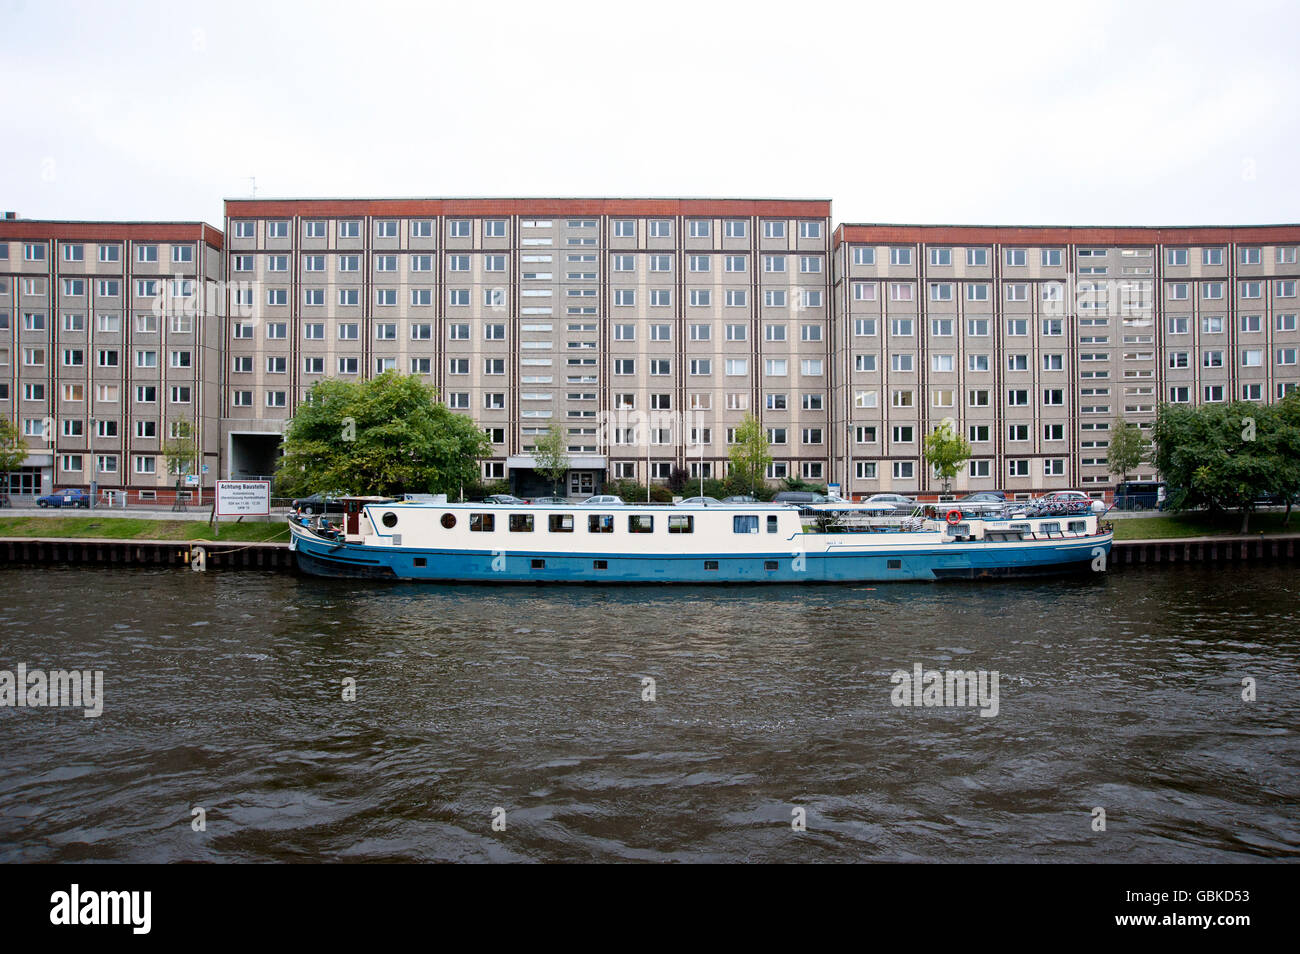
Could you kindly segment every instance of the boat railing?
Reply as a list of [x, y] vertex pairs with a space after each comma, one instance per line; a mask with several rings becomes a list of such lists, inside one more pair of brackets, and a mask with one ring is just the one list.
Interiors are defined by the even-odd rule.
[[306, 514], [299, 511], [292, 511], [289, 517], [290, 522], [297, 526], [310, 532], [314, 535], [331, 542], [343, 542], [345, 537], [345, 527], [342, 523], [336, 524], [331, 521], [328, 514]]

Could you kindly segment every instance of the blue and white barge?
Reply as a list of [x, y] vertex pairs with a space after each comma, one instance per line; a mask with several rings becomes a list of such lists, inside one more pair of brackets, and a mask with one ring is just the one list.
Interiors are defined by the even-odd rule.
[[806, 524], [797, 507], [771, 504], [703, 505], [495, 505], [479, 503], [361, 502], [342, 520], [296, 514], [290, 520], [292, 548], [303, 572], [330, 577], [485, 583], [765, 583], [852, 582], [1000, 578], [1105, 570], [1113, 537], [1097, 512], [1031, 513], [1009, 509], [999, 513], [966, 514], [958, 510], [877, 522], [851, 505], [837, 506]]

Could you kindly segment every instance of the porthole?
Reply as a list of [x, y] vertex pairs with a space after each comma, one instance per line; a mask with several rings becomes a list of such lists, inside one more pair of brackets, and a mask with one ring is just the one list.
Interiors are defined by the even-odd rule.
[[397, 515], [393, 512], [390, 511], [383, 514], [381, 521], [386, 528], [392, 528], [396, 526], [398, 521]]
[[443, 514], [440, 521], [442, 526], [446, 529], [453, 529], [456, 525], [456, 518], [455, 514], [449, 512]]

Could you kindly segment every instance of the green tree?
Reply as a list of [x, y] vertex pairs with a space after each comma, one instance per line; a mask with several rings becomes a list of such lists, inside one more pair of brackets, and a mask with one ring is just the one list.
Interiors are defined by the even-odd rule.
[[1284, 399], [1273, 406], [1273, 425], [1263, 437], [1265, 448], [1274, 461], [1272, 492], [1285, 499], [1286, 511], [1283, 526], [1289, 526], [1293, 506], [1300, 493], [1300, 391], [1291, 391]]
[[729, 473], [739, 486], [753, 495], [764, 478], [772, 460], [768, 438], [760, 422], [751, 414], [747, 413], [741, 423], [736, 429], [736, 441], [729, 451]]
[[1110, 474], [1119, 476], [1122, 482], [1126, 482], [1129, 476], [1144, 459], [1146, 449], [1140, 428], [1120, 417], [1115, 422], [1112, 428], [1107, 456], [1108, 467]]
[[570, 461], [567, 451], [567, 442], [565, 434], [559, 425], [553, 423], [543, 435], [537, 440], [534, 451], [535, 469], [550, 480], [553, 494], [557, 492], [557, 487], [569, 469]]
[[4, 492], [7, 486], [6, 474], [21, 468], [28, 454], [27, 446], [18, 426], [4, 417], [0, 417], [0, 492]]
[[394, 495], [404, 492], [435, 492], [457, 493], [460, 487], [478, 482], [478, 460], [491, 451], [487, 437], [468, 416], [454, 413], [436, 399], [436, 391], [416, 377], [389, 371], [369, 381], [324, 380], [314, 385], [287, 429], [277, 477], [284, 493], [327, 492]]
[[943, 483], [943, 493], [949, 493], [953, 479], [964, 468], [972, 453], [972, 448], [968, 441], [957, 432], [956, 424], [950, 419], [945, 419], [929, 434], [925, 437], [924, 444], [925, 457]]
[[1238, 510], [1242, 516], [1241, 533], [1248, 531], [1249, 517], [1259, 498], [1276, 490], [1278, 470], [1286, 467], [1277, 455], [1279, 408], [1244, 402], [1209, 404], [1196, 407], [1160, 406], [1153, 434], [1156, 467], [1170, 486], [1169, 505], [1176, 510], [1202, 505], [1214, 510]]
[[163, 446], [163, 453], [169, 474], [179, 477], [196, 472], [197, 452], [197, 435], [194, 427], [188, 420], [182, 419], [176, 422], [173, 434]]
[[810, 492], [825, 495], [827, 491], [826, 485], [806, 481], [797, 476], [791, 475], [782, 479], [781, 484], [781, 488], [786, 491], [803, 492]]

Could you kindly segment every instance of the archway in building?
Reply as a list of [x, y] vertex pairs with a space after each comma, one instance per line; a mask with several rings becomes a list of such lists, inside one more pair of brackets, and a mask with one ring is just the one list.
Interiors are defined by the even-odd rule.
[[228, 479], [240, 480], [271, 479], [276, 471], [281, 455], [282, 435], [275, 433], [233, 433], [229, 433], [229, 446]]

